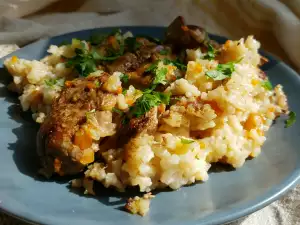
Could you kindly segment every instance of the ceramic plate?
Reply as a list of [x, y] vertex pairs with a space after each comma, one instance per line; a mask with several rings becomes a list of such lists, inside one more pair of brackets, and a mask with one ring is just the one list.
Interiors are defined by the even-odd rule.
[[[123, 211], [121, 207], [125, 201], [124, 196], [114, 192], [105, 191], [97, 197], [88, 197], [72, 191], [68, 186], [68, 180], [52, 180], [48, 181], [40, 180], [36, 174], [38, 163], [36, 155], [35, 138], [38, 127], [33, 121], [29, 114], [22, 113], [18, 101], [17, 96], [7, 91], [6, 86], [8, 74], [3, 68], [2, 60], [0, 62], [1, 71], [0, 106], [0, 209], [12, 215], [31, 222], [47, 224], [100, 225], [113, 225], [117, 224], [128, 225], [213, 225], [225, 223], [247, 215], [269, 204], [280, 197], [296, 184], [300, 177], [300, 119], [289, 129], [284, 128], [284, 118], [279, 118], [267, 134], [267, 139], [258, 158], [247, 161], [243, 167], [237, 170], [227, 171], [214, 170], [210, 172], [210, 179], [206, 182], [184, 187], [177, 191], [166, 191], [157, 193], [156, 197], [152, 200], [150, 213], [144, 217], [132, 215]], [[300, 106], [299, 102], [300, 90], [300, 78], [297, 73], [283, 63], [264, 53], [270, 60], [263, 68], [274, 85], [279, 83], [283, 85], [288, 98], [291, 109], [300, 115]], [[93, 30], [86, 30], [55, 37], [50, 39], [38, 41], [19, 50], [13, 54], [26, 59], [40, 59], [46, 55], [46, 50], [50, 44], [56, 44], [76, 38], [85, 39], [95, 32], [107, 32], [114, 28], [104, 28]], [[122, 31], [130, 30], [135, 34], [146, 34], [161, 38], [165, 28], [161, 27], [121, 27]], [[211, 38], [224, 43], [224, 38], [212, 35]]]

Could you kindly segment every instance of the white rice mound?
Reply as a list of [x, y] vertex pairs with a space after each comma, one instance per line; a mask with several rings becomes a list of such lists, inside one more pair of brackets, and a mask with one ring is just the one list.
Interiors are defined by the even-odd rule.
[[[94, 194], [91, 187], [93, 179], [100, 182], [106, 187], [113, 187], [120, 191], [124, 191], [127, 186], [138, 186], [141, 192], [148, 192], [154, 189], [169, 187], [173, 189], [177, 189], [184, 185], [191, 184], [197, 181], [206, 181], [211, 163], [216, 162], [221, 162], [229, 164], [236, 168], [241, 167], [248, 157], [257, 157], [261, 151], [261, 147], [266, 139], [265, 135], [275, 118], [283, 113], [288, 113], [288, 106], [286, 97], [280, 85], [271, 90], [266, 89], [262, 84], [264, 80], [262, 73], [258, 67], [261, 57], [258, 53], [260, 44], [250, 35], [246, 40], [228, 41], [223, 45], [219, 60], [225, 62], [236, 61], [235, 70], [229, 80], [217, 81], [207, 77], [205, 73], [216, 68], [219, 62], [215, 60], [204, 60], [200, 49], [196, 50], [187, 50], [189, 60], [185, 77], [173, 82], [164, 92], [170, 92], [179, 99], [177, 103], [171, 106], [159, 119], [157, 132], [151, 135], [144, 133], [133, 139], [122, 148], [109, 150], [104, 152], [100, 149], [98, 153], [104, 158], [105, 162], [96, 162], [90, 165], [85, 173], [84, 182], [74, 181], [74, 186], [82, 186], [86, 189], [86, 193]], [[30, 61], [13, 57], [5, 61], [6, 66], [13, 77], [14, 82], [10, 87], [21, 94], [20, 99], [23, 110], [31, 109], [37, 122], [43, 122], [43, 118], [48, 114], [51, 103], [61, 90], [63, 85], [58, 82], [49, 87], [44, 81], [48, 79], [71, 79], [73, 73], [60, 62], [61, 56], [72, 56], [77, 43], [71, 45], [59, 47], [50, 45], [49, 51], [50, 55], [40, 61]], [[125, 110], [129, 108], [128, 100], [132, 103], [142, 94], [131, 85], [126, 94], [118, 94], [115, 107], [121, 110]], [[104, 86], [107, 91], [115, 93], [121, 85], [118, 73], [115, 73]], [[114, 134], [114, 125], [110, 124], [107, 129], [110, 134], [96, 133], [104, 131], [99, 127], [94, 129], [95, 141], [99, 137], [110, 136]], [[191, 139], [191, 134], [199, 138]]]

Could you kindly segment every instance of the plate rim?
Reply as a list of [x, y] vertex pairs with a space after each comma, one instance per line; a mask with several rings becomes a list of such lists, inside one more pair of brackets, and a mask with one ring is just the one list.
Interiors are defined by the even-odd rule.
[[[272, 186], [268, 191], [254, 199], [245, 203], [240, 206], [225, 210], [221, 213], [226, 215], [219, 216], [209, 221], [204, 220], [200, 225], [211, 225], [226, 224], [244, 217], [253, 213], [265, 207], [275, 201], [279, 199], [283, 196], [290, 190], [296, 187], [297, 183], [300, 182], [300, 167], [294, 170], [289, 176], [276, 186]], [[109, 26], [107, 27], [100, 27], [69, 32], [49, 37], [42, 38], [27, 45], [1, 58], [0, 59], [0, 66], [2, 69], [4, 60], [27, 49], [34, 45], [39, 44], [37, 43], [57, 38], [61, 38], [67, 35], [74, 36], [79, 33], [98, 31], [105, 29], [109, 30], [118, 28], [123, 29], [129, 30], [133, 28], [136, 29], [145, 29], [145, 28], [162, 31], [166, 29], [166, 26]], [[33, 216], [27, 217], [21, 213], [7, 209], [3, 203], [0, 206], [0, 211], [7, 215], [28, 223], [31, 224], [46, 224], [40, 219]], [[268, 58], [276, 62], [280, 63], [283, 68], [293, 74], [300, 82], [300, 75], [291, 67], [281, 60], [276, 56], [271, 53], [262, 50], [259, 51]], [[208, 33], [214, 39], [220, 39], [227, 40], [228, 38], [219, 35]], [[199, 219], [193, 222], [188, 222], [184, 225], [194, 225], [199, 223]]]

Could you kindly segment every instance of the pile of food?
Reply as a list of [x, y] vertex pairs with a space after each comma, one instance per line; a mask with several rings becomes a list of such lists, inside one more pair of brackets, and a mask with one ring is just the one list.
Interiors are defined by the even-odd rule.
[[[13, 82], [9, 85], [10, 89], [20, 94], [19, 98], [24, 111], [31, 110], [35, 121], [41, 124], [37, 139], [38, 151], [41, 161], [41, 173], [47, 177], [57, 174], [61, 176], [83, 173], [83, 178], [71, 181], [74, 187], [84, 187], [87, 193], [94, 194], [93, 181], [101, 182], [105, 187], [112, 187], [123, 192], [128, 186], [137, 186], [141, 192], [149, 192], [154, 189], [169, 187], [173, 189], [199, 181], [206, 181], [211, 163], [219, 162], [231, 165], [235, 168], [241, 167], [247, 158], [258, 156], [266, 139], [265, 135], [275, 118], [284, 113], [289, 114], [287, 99], [280, 84], [273, 88], [266, 75], [258, 67], [267, 61], [257, 52], [261, 44], [251, 36], [237, 41], [228, 40], [225, 44], [221, 45], [211, 40], [203, 29], [196, 26], [186, 26], [182, 18], [178, 16], [167, 29], [164, 41], [141, 35], [134, 36], [129, 32], [123, 34], [119, 29], [108, 34], [94, 35], [88, 40], [73, 39], [72, 43], [59, 46], [50, 46], [48, 51], [49, 55], [39, 61], [35, 60], [31, 61], [14, 56], [5, 60], [5, 66], [13, 77]], [[147, 194], [142, 198], [132, 198], [125, 207], [135, 213], [146, 214], [152, 194]], [[295, 113], [290, 113], [290, 118], [287, 122], [288, 127], [295, 119]]]

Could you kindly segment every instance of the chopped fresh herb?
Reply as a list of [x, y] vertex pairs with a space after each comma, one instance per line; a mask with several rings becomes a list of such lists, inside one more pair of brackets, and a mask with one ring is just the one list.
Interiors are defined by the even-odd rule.
[[194, 142], [194, 140], [192, 140], [181, 138], [181, 143], [184, 144], [190, 144]]
[[65, 40], [61, 42], [58, 46], [60, 47], [66, 45], [70, 44], [69, 43], [69, 42]]
[[236, 62], [229, 62], [225, 64], [218, 64], [217, 68], [215, 70], [207, 71], [205, 75], [213, 79], [214, 80], [222, 80], [231, 77], [231, 76], [235, 69], [235, 63], [239, 62], [238, 61]]
[[144, 38], [145, 38], [152, 42], [157, 44], [161, 44], [162, 42], [160, 39], [156, 38], [146, 35], [138, 35], [135, 37], [139, 38], [137, 37]]
[[114, 56], [103, 56], [99, 54], [96, 50], [92, 50], [92, 56], [95, 60], [108, 61], [113, 61], [119, 58], [122, 55], [116, 54], [114, 55], [112, 54], [113, 53], [109, 54]]
[[155, 71], [155, 75], [154, 79], [152, 83], [152, 85], [156, 85], [161, 84], [165, 85], [167, 83], [166, 76], [166, 75], [168, 71], [166, 67], [161, 67], [163, 68], [157, 68]]
[[93, 110], [86, 112], [86, 119], [89, 120], [90, 120], [96, 111], [94, 108]]
[[57, 85], [61, 87], [65, 86], [64, 85], [64, 83], [65, 79], [63, 78], [59, 79], [49, 79], [44, 81], [47, 86], [52, 87], [55, 85]]
[[156, 61], [150, 65], [145, 71], [146, 72], [155, 72], [156, 68], [157, 68], [158, 64], [159, 61]]
[[91, 54], [85, 49], [77, 49], [79, 48], [75, 49], [75, 54], [77, 54], [73, 57], [68, 59], [67, 58], [66, 67], [71, 68], [71, 67], [75, 69], [80, 75], [85, 77], [89, 75], [91, 73], [95, 71], [96, 71], [96, 62], [94, 56]]
[[166, 59], [167, 58], [163, 59], [164, 64], [167, 65], [167, 64], [171, 64], [175, 66], [179, 69], [183, 71], [185, 71], [187, 68], [187, 66], [180, 62], [179, 59], [174, 60]]
[[263, 88], [264, 87], [266, 90], [272, 90], [273, 88], [273, 87], [270, 81], [268, 80], [267, 81], [263, 81], [261, 84]]
[[125, 125], [129, 123], [130, 119], [129, 118], [125, 116], [121, 122], [123, 126], [124, 125]]
[[122, 94], [125, 95], [126, 95], [126, 94], [128, 90], [127, 89], [123, 89]]
[[107, 34], [94, 34], [90, 36], [89, 42], [93, 45], [97, 45], [101, 44], [107, 39], [109, 35]]
[[292, 111], [291, 111], [288, 116], [290, 117], [285, 121], [285, 127], [287, 128], [293, 125], [296, 121], [296, 113]]
[[141, 43], [137, 42], [136, 37], [129, 37], [125, 39], [125, 44], [130, 52], [134, 52], [141, 47]]
[[101, 83], [97, 80], [96, 79], [95, 84], [96, 88], [100, 87], [101, 85]]
[[120, 76], [120, 80], [124, 83], [128, 83], [129, 79], [129, 76], [127, 74], [123, 74]]
[[144, 91], [143, 95], [137, 99], [134, 105], [130, 107], [129, 111], [132, 116], [137, 118], [143, 115], [147, 112], [151, 110], [151, 108], [152, 108], [159, 105], [163, 103], [164, 104], [168, 105], [170, 100], [170, 95], [169, 93], [165, 93], [157, 92], [147, 89], [148, 90]]
[[112, 108], [112, 111], [119, 114], [119, 115], [123, 115], [125, 113], [120, 110], [116, 108]]
[[167, 49], [162, 49], [159, 53], [159, 54], [164, 55], [166, 55], [170, 53], [171, 52]]
[[212, 60], [215, 58], [217, 52], [211, 44], [208, 44], [208, 50], [206, 54], [203, 58], [205, 59]]
[[101, 55], [97, 52], [96, 48], [92, 48], [91, 53], [91, 54], [95, 60], [108, 61], [113, 61], [115, 60], [124, 54], [124, 44], [122, 40], [118, 38], [117, 39], [117, 40], [119, 44], [119, 48], [120, 49], [116, 50], [112, 48], [107, 47], [106, 50], [106, 54], [105, 56]]
[[89, 39], [89, 42], [93, 45], [99, 45], [103, 43], [109, 36], [116, 36], [114, 35], [119, 34], [122, 32], [118, 29], [113, 30], [112, 32], [103, 34], [92, 34]]

